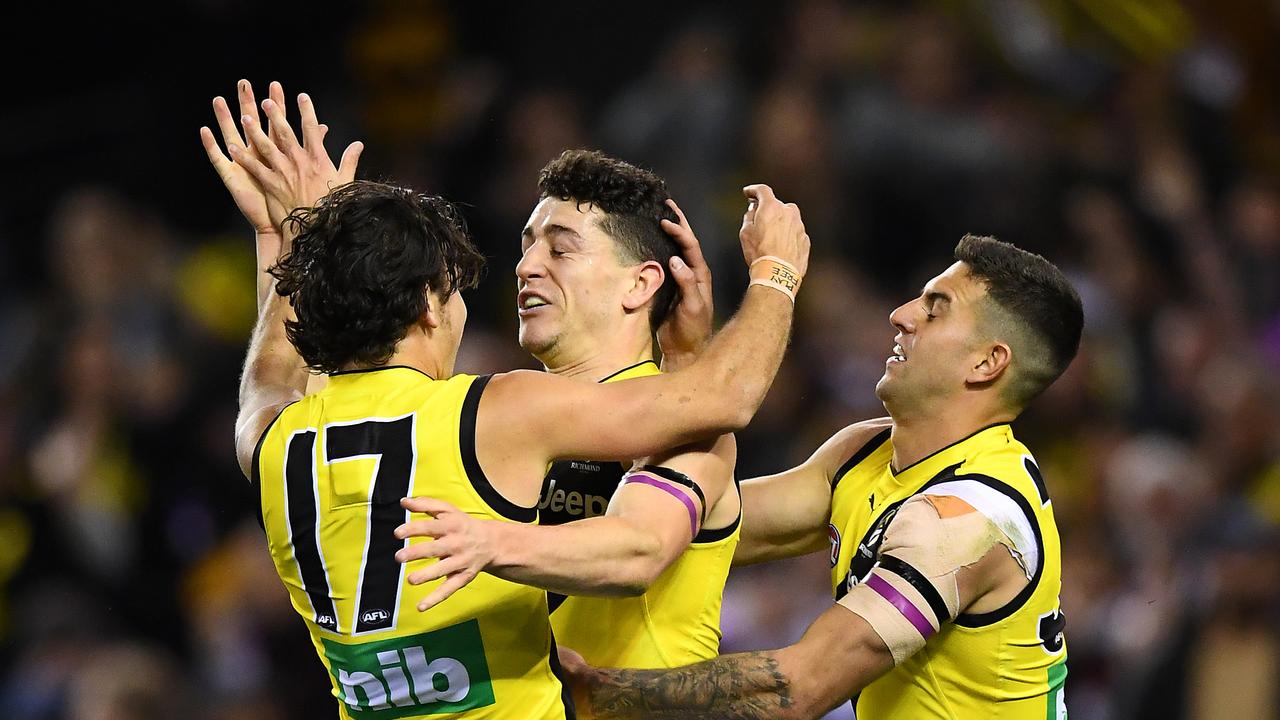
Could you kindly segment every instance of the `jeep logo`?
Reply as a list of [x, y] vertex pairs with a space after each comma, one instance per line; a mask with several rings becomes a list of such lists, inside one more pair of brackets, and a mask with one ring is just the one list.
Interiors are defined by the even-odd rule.
[[374, 609], [365, 612], [361, 616], [361, 621], [366, 624], [370, 624], [390, 620], [390, 615], [386, 610], [380, 609]]

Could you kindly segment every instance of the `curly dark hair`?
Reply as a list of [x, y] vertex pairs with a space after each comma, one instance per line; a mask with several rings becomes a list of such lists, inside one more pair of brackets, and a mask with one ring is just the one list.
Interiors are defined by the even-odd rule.
[[670, 197], [663, 179], [651, 172], [593, 150], [576, 149], [565, 151], [541, 170], [538, 182], [541, 198], [551, 197], [594, 206], [606, 214], [599, 227], [617, 243], [624, 259], [637, 263], [653, 260], [661, 264], [664, 270], [664, 281], [654, 296], [650, 312], [650, 324], [656, 328], [666, 318], [675, 302], [677, 288], [667, 269], [670, 258], [679, 253], [676, 243], [661, 227], [660, 220], [665, 219], [676, 222], [679, 218], [664, 202]]
[[286, 322], [287, 336], [312, 371], [331, 373], [353, 364], [362, 367], [386, 364], [410, 328], [428, 307], [427, 290], [436, 292], [442, 301], [454, 293], [477, 285], [486, 263], [471, 241], [464, 219], [456, 207], [445, 199], [377, 182], [355, 181], [333, 190], [313, 208], [300, 208], [286, 219], [297, 233], [290, 252], [268, 271], [278, 280], [276, 292], [289, 298], [298, 319]]
[[1003, 323], [1027, 339], [1020, 348], [1022, 359], [1018, 380], [1012, 385], [1013, 401], [1021, 408], [1045, 389], [1064, 372], [1078, 352], [1084, 321], [1081, 299], [1061, 270], [1043, 257], [988, 236], [966, 235], [955, 248], [954, 258], [967, 266], [970, 273], [986, 285], [987, 296], [1009, 322]]

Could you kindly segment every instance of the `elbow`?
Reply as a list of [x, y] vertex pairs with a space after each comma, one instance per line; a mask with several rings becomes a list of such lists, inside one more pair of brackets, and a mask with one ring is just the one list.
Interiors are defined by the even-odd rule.
[[749, 402], [740, 401], [731, 403], [725, 408], [724, 423], [719, 429], [719, 434], [727, 434], [734, 433], [744, 430], [754, 418], [759, 406], [759, 402]]
[[620, 574], [616, 579], [615, 590], [619, 597], [634, 597], [644, 594], [666, 568], [667, 564], [663, 559], [661, 543], [655, 538], [636, 551], [632, 558], [627, 562], [619, 564]]

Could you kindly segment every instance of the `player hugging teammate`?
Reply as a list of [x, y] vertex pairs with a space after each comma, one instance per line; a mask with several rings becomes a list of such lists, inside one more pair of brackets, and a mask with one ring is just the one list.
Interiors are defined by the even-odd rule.
[[[236, 452], [255, 487], [273, 560], [332, 680], [342, 717], [374, 720], [424, 717], [527, 718], [810, 718], [854, 697], [860, 718], [1065, 717], [1059, 546], [1048, 491], [1030, 451], [1013, 437], [1009, 422], [1064, 370], [1076, 353], [1083, 321], [1078, 296], [1052, 263], [991, 238], [965, 237], [950, 266], [889, 317], [898, 334], [877, 391], [890, 417], [850, 424], [792, 470], [734, 485], [732, 431], [750, 422], [781, 360], [810, 245], [797, 207], [780, 202], [767, 186], [749, 186], [740, 237], [752, 280], [738, 313], [712, 336], [710, 275], [692, 231], [658, 177], [600, 153], [570, 150], [544, 167], [516, 269], [521, 343], [546, 369], [478, 377], [452, 372], [467, 313], [460, 292], [474, 285], [483, 264], [455, 207], [440, 198], [354, 178], [359, 144], [334, 167], [309, 98], [299, 96], [300, 135], [287, 124], [283, 91], [273, 83], [262, 128], [250, 86], [239, 83], [240, 127], [220, 97], [213, 105], [228, 158], [208, 128], [201, 131], [210, 160], [257, 235], [260, 311], [242, 381]], [[794, 646], [718, 658], [720, 596], [730, 562], [746, 563], [829, 550], [835, 601]], [[651, 352], [655, 333], [664, 353], [661, 372]]]

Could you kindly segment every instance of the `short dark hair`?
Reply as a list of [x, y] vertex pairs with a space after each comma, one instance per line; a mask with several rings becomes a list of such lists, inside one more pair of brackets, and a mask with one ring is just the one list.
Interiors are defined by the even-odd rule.
[[1020, 408], [1042, 392], [1065, 371], [1078, 352], [1084, 321], [1081, 299], [1060, 269], [1043, 257], [990, 237], [966, 235], [955, 248], [954, 259], [966, 265], [970, 273], [985, 284], [988, 298], [1026, 337], [1025, 347], [1016, 348], [1023, 356], [1010, 391], [1010, 399]]
[[677, 215], [665, 204], [669, 196], [664, 179], [651, 172], [593, 150], [575, 149], [565, 151], [541, 170], [537, 184], [542, 198], [551, 197], [594, 206], [606, 214], [599, 227], [615, 241], [624, 259], [637, 263], [653, 260], [661, 264], [664, 270], [664, 281], [654, 296], [650, 312], [651, 325], [655, 328], [665, 319], [674, 304], [677, 289], [668, 272], [670, 258], [679, 253], [675, 241], [661, 228], [661, 219], [677, 222]]
[[286, 322], [287, 336], [310, 369], [330, 374], [348, 365], [371, 366], [386, 364], [410, 328], [428, 307], [427, 290], [435, 291], [443, 302], [453, 293], [476, 285], [484, 270], [485, 260], [472, 243], [463, 217], [453, 204], [442, 198], [378, 182], [356, 181], [333, 190], [313, 208], [299, 208], [286, 220], [297, 232], [290, 251], [269, 271], [278, 281], [276, 292], [289, 298], [298, 319]]

